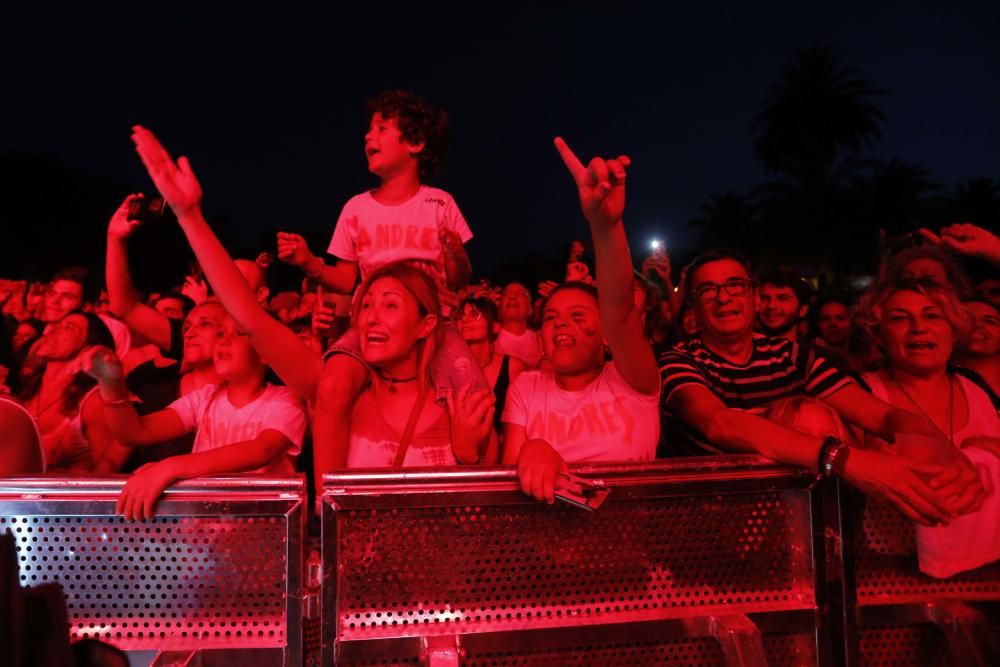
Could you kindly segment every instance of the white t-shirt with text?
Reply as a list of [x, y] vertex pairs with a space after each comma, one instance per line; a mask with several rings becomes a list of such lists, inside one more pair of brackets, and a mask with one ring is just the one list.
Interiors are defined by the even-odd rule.
[[239, 409], [230, 403], [226, 389], [210, 384], [183, 396], [172, 403], [167, 408], [178, 414], [187, 431], [197, 430], [192, 451], [197, 453], [256, 438], [263, 430], [276, 430], [289, 439], [291, 446], [286, 454], [291, 457], [297, 457], [300, 451], [307, 423], [307, 415], [304, 401], [289, 388], [268, 384], [260, 396]]
[[456, 232], [464, 244], [472, 238], [472, 233], [452, 196], [443, 190], [424, 185], [405, 203], [390, 206], [377, 202], [370, 191], [352, 197], [345, 205], [337, 222], [328, 250], [330, 254], [344, 260], [357, 262], [362, 281], [375, 270], [389, 263], [402, 260], [414, 260], [433, 277], [440, 290], [448, 294], [442, 247], [439, 238], [440, 230], [450, 230]]
[[543, 438], [569, 463], [600, 461], [638, 461], [654, 459], [659, 436], [659, 392], [647, 396], [629, 386], [610, 361], [605, 363], [601, 374], [582, 391], [566, 391], [557, 386], [553, 371], [528, 371], [519, 375], [508, 391], [502, 421], [525, 427], [528, 439]]

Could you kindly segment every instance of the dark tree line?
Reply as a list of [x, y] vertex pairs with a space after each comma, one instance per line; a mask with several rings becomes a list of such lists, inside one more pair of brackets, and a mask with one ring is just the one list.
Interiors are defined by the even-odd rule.
[[728, 192], [711, 196], [701, 208], [701, 214], [689, 224], [700, 232], [699, 248], [727, 245], [743, 249], [759, 264], [805, 264], [819, 267], [824, 274], [844, 276], [871, 273], [876, 262], [880, 228], [890, 237], [924, 226], [938, 227], [953, 221], [968, 221], [1000, 232], [1000, 180], [984, 177], [970, 178], [947, 192], [924, 166], [896, 159], [876, 160], [869, 155], [879, 140], [886, 118], [875, 102], [885, 92], [855, 69], [845, 67], [831, 46], [817, 45], [796, 51], [767, 92], [751, 130], [755, 138], [754, 152], [770, 179], [746, 193]]

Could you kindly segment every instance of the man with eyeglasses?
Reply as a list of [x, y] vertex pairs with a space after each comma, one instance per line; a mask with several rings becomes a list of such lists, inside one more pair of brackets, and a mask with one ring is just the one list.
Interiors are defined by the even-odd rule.
[[[821, 474], [839, 476], [865, 491], [892, 503], [913, 520], [930, 525], [979, 508], [985, 495], [977, 473], [966, 457], [922, 417], [900, 410], [871, 396], [833, 366], [821, 350], [783, 338], [772, 338], [752, 332], [759, 299], [746, 262], [738, 253], [718, 249], [697, 257], [687, 269], [686, 295], [699, 324], [700, 334], [660, 356], [665, 443], [660, 447], [672, 455], [699, 455], [745, 452], [756, 453], [790, 465], [816, 469]], [[771, 403], [801, 393], [821, 399], [849, 423], [899, 445], [903, 441], [925, 443], [929, 456], [922, 463], [896, 455], [847, 446], [830, 433], [806, 434], [772, 422], [762, 416]], [[940, 456], [939, 465], [926, 464], [933, 456]]]

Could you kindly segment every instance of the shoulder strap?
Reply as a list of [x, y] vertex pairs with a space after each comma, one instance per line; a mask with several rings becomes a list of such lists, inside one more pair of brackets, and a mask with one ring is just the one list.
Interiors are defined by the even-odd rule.
[[416, 402], [413, 407], [401, 438], [397, 452], [393, 462], [393, 468], [397, 468], [401, 467], [404, 460], [419, 418], [424, 406], [428, 392], [426, 387], [419, 392]]
[[1000, 411], [1000, 398], [984, 378], [977, 372], [969, 368], [957, 366], [949, 366], [949, 370], [965, 378], [981, 389], [986, 395], [992, 404], [994, 409]]

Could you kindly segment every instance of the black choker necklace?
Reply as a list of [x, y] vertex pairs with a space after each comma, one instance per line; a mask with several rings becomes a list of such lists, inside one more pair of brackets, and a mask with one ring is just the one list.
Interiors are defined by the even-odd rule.
[[396, 392], [395, 385], [398, 384], [411, 382], [416, 380], [417, 376], [415, 375], [411, 377], [403, 378], [394, 378], [385, 376], [380, 373], [378, 374], [381, 379], [389, 384], [388, 388], [389, 392], [394, 393]]

